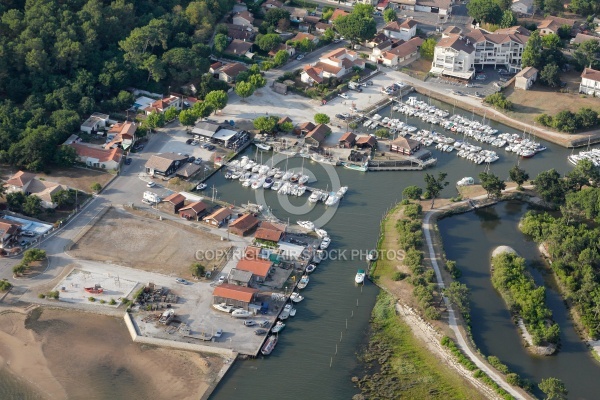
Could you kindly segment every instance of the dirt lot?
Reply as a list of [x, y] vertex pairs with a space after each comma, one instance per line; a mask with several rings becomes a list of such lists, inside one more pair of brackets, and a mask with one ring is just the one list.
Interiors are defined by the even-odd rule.
[[[117, 209], [111, 209], [73, 246], [71, 253], [75, 258], [87, 259], [97, 261], [109, 261], [117, 264], [153, 272], [190, 278], [189, 266], [195, 261], [195, 253], [199, 250], [224, 250], [228, 247], [226, 243], [219, 240], [210, 234], [184, 225], [174, 226], [163, 221], [152, 220], [134, 216], [125, 211]], [[220, 258], [202, 262], [207, 270], [221, 263]]]
[[424, 80], [428, 73], [431, 69], [432, 61], [421, 58], [419, 58], [408, 65], [408, 66], [401, 68], [402, 72], [407, 73], [412, 76], [419, 79]]
[[[42, 178], [48, 181], [52, 181], [61, 184], [87, 192], [91, 192], [90, 186], [97, 182], [101, 184], [104, 187], [113, 176], [108, 173], [89, 169], [72, 167], [70, 168], [63, 168], [53, 167], [48, 174], [42, 172], [36, 174], [38, 178]], [[7, 180], [19, 170], [14, 167], [6, 165], [0, 165], [0, 178]]]
[[563, 81], [567, 82], [570, 93], [560, 93], [557, 89], [549, 88], [538, 83], [534, 84], [532, 90], [515, 90], [513, 85], [506, 89], [505, 93], [508, 99], [514, 103], [514, 111], [506, 112], [510, 117], [533, 124], [536, 116], [543, 113], [554, 115], [560, 111], [567, 109], [574, 112], [583, 107], [588, 107], [600, 112], [600, 102], [595, 98], [578, 94], [579, 82], [579, 73], [575, 72], [560, 75]]

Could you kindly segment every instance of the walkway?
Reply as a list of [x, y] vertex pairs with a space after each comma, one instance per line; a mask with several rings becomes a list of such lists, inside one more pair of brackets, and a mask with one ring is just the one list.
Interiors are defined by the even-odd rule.
[[[448, 298], [444, 296], [444, 302], [449, 314], [448, 321], [449, 326], [454, 333], [457, 339], [459, 348], [463, 351], [470, 360], [475, 363], [478, 368], [484, 372], [493, 380], [511, 395], [517, 399], [527, 399], [521, 391], [508, 384], [504, 379], [502, 375], [482, 361], [477, 353], [469, 346], [468, 341], [460, 327], [451, 303]], [[434, 228], [430, 222], [431, 217], [445, 209], [449, 209], [458, 205], [468, 204], [470, 200], [456, 203], [434, 210], [426, 212], [423, 222], [423, 228], [430, 259], [435, 272], [438, 285], [441, 289], [445, 287], [438, 262], [438, 257], [433, 244], [431, 232]], [[485, 198], [485, 195], [477, 198]]]

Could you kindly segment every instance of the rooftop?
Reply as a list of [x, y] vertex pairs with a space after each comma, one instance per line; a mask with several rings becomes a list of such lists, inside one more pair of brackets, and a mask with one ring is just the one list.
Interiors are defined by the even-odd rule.
[[236, 267], [239, 270], [247, 271], [252, 272], [255, 276], [265, 277], [267, 276], [272, 265], [272, 262], [268, 260], [264, 260], [256, 258], [251, 259], [243, 259], [239, 261]]
[[582, 79], [587, 79], [595, 81], [600, 82], [600, 71], [589, 68], [585, 68], [581, 76]]
[[224, 283], [217, 287], [216, 287], [212, 296], [216, 296], [250, 303], [258, 291], [259, 290], [255, 289]]
[[182, 155], [179, 155], [175, 153], [162, 153], [160, 154], [152, 155], [146, 163], [145, 167], [160, 171], [166, 171], [171, 165], [175, 161], [183, 161], [186, 157]]
[[281, 239], [283, 232], [277, 230], [260, 227], [261, 228], [258, 228], [255, 235], [255, 239], [262, 240], [277, 242]]
[[218, 209], [209, 215], [204, 218], [204, 220], [211, 219], [213, 219], [220, 222], [232, 215], [232, 211], [228, 208], [224, 207]]
[[259, 220], [252, 214], [248, 213], [241, 216], [243, 217], [238, 218], [229, 225], [230, 228], [234, 228], [242, 230], [246, 230], [251, 228], [255, 226], [259, 223]]
[[120, 162], [123, 155], [123, 150], [119, 148], [107, 149], [100, 148], [87, 145], [82, 143], [77, 142], [69, 145], [76, 150], [78, 156], [88, 158], [97, 159], [99, 163], [110, 161]]
[[523, 77], [528, 79], [538, 73], [538, 71], [536, 68], [529, 66], [521, 70], [516, 76], [517, 77]]

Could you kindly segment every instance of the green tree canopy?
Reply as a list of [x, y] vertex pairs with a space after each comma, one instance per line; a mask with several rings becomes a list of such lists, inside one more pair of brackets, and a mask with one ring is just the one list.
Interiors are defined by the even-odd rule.
[[238, 82], [235, 87], [235, 91], [237, 95], [243, 99], [247, 98], [253, 94], [256, 88], [251, 82], [247, 82], [241, 81], [243, 82]]
[[22, 212], [26, 215], [34, 217], [38, 216], [42, 211], [42, 200], [38, 196], [34, 195], [30, 195], [26, 197], [24, 202], [22, 206]]
[[266, 12], [264, 20], [268, 25], [273, 26], [277, 26], [278, 22], [282, 19], [289, 20], [290, 16], [290, 12], [282, 8], [271, 8]]
[[402, 192], [402, 197], [405, 198], [413, 200], [418, 200], [421, 198], [422, 194], [422, 188], [419, 187], [415, 185], [410, 185], [412, 186], [407, 186]]
[[179, 120], [182, 126], [194, 126], [196, 119], [197, 121], [197, 117], [192, 109], [188, 109], [190, 110], [182, 110], [179, 115]]
[[487, 197], [498, 198], [500, 197], [502, 192], [506, 187], [506, 183], [493, 173], [483, 172], [479, 174], [479, 180], [480, 178], [482, 188], [487, 191]]
[[330, 121], [330, 117], [326, 114], [322, 113], [318, 113], [314, 115], [314, 121], [318, 124], [328, 124]]
[[542, 380], [538, 386], [542, 392], [546, 393], [546, 400], [560, 400], [567, 399], [568, 390], [562, 381], [558, 378], [550, 377]]
[[509, 8], [504, 10], [500, 23], [500, 27], [503, 28], [508, 28], [517, 25], [518, 23], [515, 13]]
[[227, 105], [228, 100], [228, 96], [226, 92], [222, 90], [215, 90], [217, 91], [212, 91], [207, 94], [204, 100], [204, 102], [211, 106], [214, 111], [221, 110]]
[[542, 40], [540, 36], [538, 30], [531, 33], [530, 37], [525, 46], [522, 57], [522, 67], [532, 66], [540, 70], [542, 61]]
[[164, 126], [165, 122], [165, 118], [163, 114], [156, 111], [152, 111], [147, 117], [145, 121], [145, 124], [151, 131], [160, 127]]
[[383, 17], [385, 22], [389, 23], [397, 20], [397, 15], [395, 10], [391, 8], [387, 8], [383, 13]]
[[289, 133], [293, 131], [294, 127], [293, 123], [289, 121], [287, 121], [280, 124], [279, 123], [278, 129], [283, 132]]
[[213, 40], [213, 47], [214, 49], [217, 53], [221, 53], [227, 48], [228, 44], [228, 39], [226, 35], [221, 33], [220, 33], [216, 35], [215, 36]]
[[262, 51], [268, 52], [275, 48], [281, 43], [281, 37], [277, 34], [273, 33], [273, 34], [258, 35], [255, 42]]
[[438, 197], [444, 187], [446, 187], [450, 182], [446, 181], [447, 173], [439, 172], [437, 178], [433, 175], [426, 173], [424, 178], [426, 185], [426, 190], [431, 198], [432, 199], [431, 208], [433, 208], [434, 204], [435, 198]]
[[280, 66], [286, 63], [289, 59], [289, 53], [285, 50], [279, 50], [275, 55], [273, 59], [276, 65]]
[[454, 281], [444, 290], [444, 295], [446, 295], [452, 303], [456, 305], [459, 311], [464, 315], [468, 315], [470, 311], [470, 307], [469, 300], [470, 292], [467, 286], [458, 282]]
[[76, 199], [76, 191], [73, 189], [67, 189], [65, 190], [60, 190], [51, 195], [52, 201], [57, 204], [58, 208], [70, 207], [75, 205]]
[[420, 49], [420, 53], [423, 58], [428, 60], [432, 60], [434, 55], [434, 51], [437, 43], [435, 39], [433, 38], [427, 38], [422, 44]]
[[[372, 15], [365, 16], [358, 12], [355, 7], [354, 12], [348, 15], [338, 17], [334, 22], [334, 25], [338, 33], [353, 42], [363, 41], [372, 38], [376, 32], [376, 23], [372, 16]], [[361, 6], [364, 4], [356, 4], [356, 6]]]
[[566, 186], [559, 173], [556, 170], [552, 169], [548, 171], [542, 172], [535, 178], [533, 182], [536, 192], [547, 202], [559, 205], [563, 204], [565, 200], [566, 190]]
[[517, 184], [517, 188], [522, 191], [522, 184], [528, 180], [529, 176], [525, 170], [521, 168], [517, 165], [514, 165], [509, 171], [509, 176], [511, 180]]
[[253, 122], [254, 128], [264, 133], [272, 133], [277, 125], [279, 118], [275, 116], [263, 116], [256, 118]]
[[498, 3], [494, 0], [471, 0], [467, 5], [468, 14], [478, 22], [485, 22], [495, 24], [499, 23], [502, 18], [502, 11]]
[[558, 65], [553, 63], [545, 65], [540, 74], [540, 80], [546, 85], [552, 87], [559, 87], [561, 82], [560, 77], [560, 73]]
[[251, 76], [250, 77], [248, 81], [248, 82], [253, 85], [255, 89], [258, 89], [263, 87], [266, 86], [267, 81], [266, 80], [261, 74], [255, 74]]

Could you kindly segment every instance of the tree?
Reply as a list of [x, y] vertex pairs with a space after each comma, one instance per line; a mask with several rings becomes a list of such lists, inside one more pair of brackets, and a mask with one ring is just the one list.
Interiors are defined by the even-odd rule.
[[392, 22], [397, 20], [397, 16], [396, 11], [392, 8], [387, 8], [383, 13], [383, 17], [385, 22], [387, 23]]
[[524, 169], [521, 169], [518, 165], [514, 165], [509, 171], [509, 176], [511, 180], [517, 184], [517, 188], [518, 190], [522, 190], [522, 184], [528, 180], [529, 176]]
[[484, 102], [498, 107], [502, 109], [509, 110], [513, 109], [513, 103], [507, 99], [503, 93], [499, 92], [486, 96], [484, 99]]
[[428, 60], [432, 60], [434, 55], [434, 51], [436, 46], [436, 40], [432, 38], [427, 38], [422, 44], [420, 49], [420, 53], [423, 58]]
[[235, 92], [240, 98], [244, 99], [252, 95], [254, 92], [256, 88], [255, 87], [252, 83], [248, 82], [245, 82], [241, 81], [243, 82], [238, 82], [235, 87]]
[[557, 87], [561, 85], [559, 66], [553, 63], [551, 64], [545, 65], [540, 74], [540, 80], [546, 85], [552, 87]]
[[14, 212], [20, 213], [22, 210], [23, 205], [26, 199], [25, 193], [21, 192], [11, 192], [13, 193], [8, 193], [6, 196], [6, 201], [8, 209]]
[[330, 117], [326, 114], [322, 113], [318, 113], [314, 115], [314, 121], [318, 124], [328, 124], [330, 121]]
[[2, 279], [0, 282], [0, 291], [8, 291], [11, 287], [12, 289], [12, 284], [6, 279]]
[[580, 44], [573, 54], [573, 56], [580, 70], [586, 67], [588, 67], [595, 62], [596, 57], [600, 54], [600, 43], [596, 40], [592, 39], [583, 42]]
[[203, 276], [205, 272], [205, 268], [202, 264], [198, 263], [192, 263], [190, 267], [190, 271], [193, 277], [199, 278]]
[[509, 8], [504, 10], [500, 23], [500, 27], [503, 28], [508, 28], [517, 25], [518, 23], [517, 19], [514, 12]]
[[164, 111], [165, 119], [167, 121], [172, 121], [178, 116], [179, 112], [176, 108], [172, 107], [171, 107]]
[[479, 180], [480, 178], [482, 188], [487, 191], [487, 197], [498, 198], [501, 196], [501, 192], [506, 188], [505, 182], [495, 175], [496, 174], [483, 172], [479, 174]]
[[[496, 0], [496, 2], [502, 11], [510, 10], [510, 9], [512, 5], [512, 0]], [[513, 24], [516, 25], [516, 24], [517, 23]], [[509, 25], [512, 26], [514, 25]]]
[[553, 117], [552, 118], [552, 126], [556, 129], [563, 132], [567, 132], [574, 133], [578, 128], [578, 122], [576, 114], [568, 110], [562, 110]]
[[353, 12], [348, 15], [338, 17], [334, 22], [334, 25], [338, 33], [353, 42], [363, 41], [372, 38], [376, 32], [376, 23], [372, 16], [370, 15], [366, 17], [357, 12], [356, 11], [356, 6], [359, 6], [363, 4], [356, 4]]
[[565, 200], [566, 190], [566, 186], [559, 173], [554, 169], [540, 173], [533, 181], [534, 187], [536, 191], [545, 201], [559, 205], [563, 204]]
[[165, 115], [156, 111], [152, 111], [147, 117], [145, 121], [145, 125], [149, 128], [151, 132], [155, 129], [164, 126], [165, 122]]
[[264, 19], [265, 23], [271, 26], [276, 26], [281, 19], [289, 20], [290, 16], [290, 12], [282, 8], [270, 8], [266, 13]]
[[267, 133], [272, 133], [277, 125], [278, 117], [272, 116], [262, 116], [257, 118], [253, 121], [253, 125], [255, 129], [257, 129], [262, 132]]
[[197, 116], [195, 114], [193, 109], [188, 109], [190, 110], [182, 110], [179, 114], [179, 120], [182, 125], [189, 127], [194, 125], [196, 120], [197, 120]]
[[68, 167], [73, 165], [76, 161], [78, 157], [76, 150], [70, 146], [61, 146], [57, 148], [54, 157], [54, 163], [59, 166]]
[[275, 55], [273, 59], [275, 64], [278, 66], [280, 66], [286, 63], [289, 59], [289, 53], [285, 50], [279, 50]]
[[96, 182], [90, 186], [90, 189], [94, 192], [98, 193], [102, 189], [102, 185], [100, 183]]
[[502, 17], [502, 11], [498, 3], [494, 0], [472, 0], [467, 4], [467, 8], [469, 16], [473, 17], [475, 21], [480, 22], [480, 23], [485, 22], [494, 24], [499, 23]]
[[580, 190], [584, 185], [591, 186], [598, 186], [600, 183], [600, 170], [594, 166], [593, 162], [587, 159], [581, 159], [577, 164], [566, 176], [566, 184], [569, 189], [574, 190]]
[[431, 209], [433, 209], [435, 198], [440, 194], [441, 190], [450, 183], [445, 180], [448, 174], [443, 172], [439, 172], [437, 178], [427, 172], [424, 178], [426, 185], [426, 190], [431, 197], [432, 201], [431, 205]]
[[419, 187], [415, 185], [410, 185], [412, 186], [408, 186], [403, 190], [402, 195], [402, 197], [405, 198], [413, 200], [418, 200], [421, 198], [422, 194], [422, 189]]
[[538, 386], [542, 392], [546, 393], [546, 399], [550, 400], [554, 399], [559, 400], [566, 399], [568, 392], [563, 382], [559, 379], [553, 377], [542, 379], [542, 380]]
[[544, 0], [544, 11], [547, 13], [557, 13], [564, 10], [564, 5], [562, 1], [563, 0]]
[[281, 37], [277, 34], [273, 33], [273, 34], [258, 35], [255, 42], [262, 51], [268, 52], [275, 48], [281, 43]]
[[228, 96], [226, 92], [222, 90], [215, 90], [217, 91], [212, 91], [207, 94], [204, 100], [204, 102], [211, 106], [214, 111], [221, 110], [227, 105], [228, 100]]
[[42, 205], [41, 207], [42, 200], [38, 196], [34, 195], [30, 195], [26, 197], [24, 204], [23, 202], [22, 210], [25, 215], [32, 216], [34, 217], [39, 215], [42, 211]]
[[560, 48], [562, 47], [562, 43], [561, 38], [556, 34], [552, 33], [542, 37], [542, 43], [544, 48], [551, 49]]
[[331, 28], [327, 28], [321, 37], [321, 41], [322, 40], [326, 43], [331, 43], [335, 38], [335, 31]]
[[54, 203], [56, 203], [59, 208], [68, 207], [73, 206], [76, 201], [76, 191], [72, 189], [68, 189], [64, 190], [60, 190], [51, 195], [51, 198]]
[[41, 249], [32, 248], [27, 250], [26, 250], [23, 255], [22, 262], [27, 265], [32, 264], [30, 263], [35, 262], [43, 260], [47, 257], [46, 251]]
[[280, 131], [288, 133], [293, 131], [294, 127], [293, 123], [289, 121], [287, 121], [280, 124], [279, 124], [278, 128]]
[[385, 128], [380, 128], [376, 130], [375, 129], [374, 135], [380, 138], [386, 138], [390, 136], [390, 134], [389, 129]]
[[586, 107], [582, 107], [576, 114], [579, 129], [580, 128], [584, 128], [584, 129], [593, 127], [598, 124], [599, 120], [598, 119], [599, 113], [596, 111]]
[[522, 60], [522, 66], [524, 67], [531, 66], [540, 69], [542, 61], [542, 41], [538, 31], [531, 32], [531, 34], [523, 51]]
[[456, 281], [453, 281], [444, 291], [444, 295], [447, 296], [451, 303], [455, 304], [460, 312], [464, 315], [468, 315], [470, 310], [469, 299], [470, 292], [467, 286]]
[[214, 49], [217, 53], [221, 53], [227, 48], [228, 44], [228, 40], [227, 36], [221, 33], [220, 33], [216, 35], [215, 36], [213, 40], [213, 47]]
[[260, 74], [253, 74], [255, 75], [251, 75], [248, 81], [255, 89], [258, 89], [263, 87], [266, 86], [266, 79]]
[[[205, 101], [197, 101], [193, 106], [191, 110], [195, 119], [208, 117], [214, 110], [212, 106], [212, 105]], [[181, 117], [181, 112], [180, 114], [180, 119]], [[189, 125], [193, 125], [193, 122], [192, 124]]]

